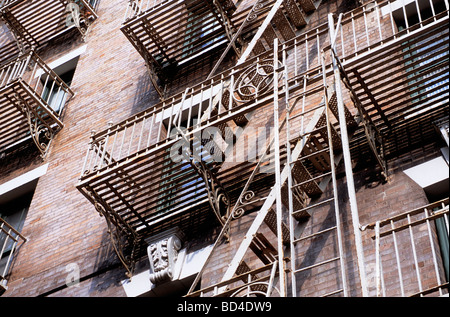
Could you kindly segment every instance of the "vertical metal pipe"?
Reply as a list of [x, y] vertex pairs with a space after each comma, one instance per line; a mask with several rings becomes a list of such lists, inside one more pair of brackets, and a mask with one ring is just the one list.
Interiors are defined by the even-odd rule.
[[396, 234], [395, 230], [392, 230], [395, 228], [393, 220], [391, 220], [391, 226], [393, 239], [395, 251], [396, 258], [397, 270], [399, 278], [399, 282], [401, 291], [401, 296], [404, 297], [405, 295], [401, 267], [400, 259], [397, 241]]
[[[347, 130], [344, 105], [342, 95], [341, 80], [339, 71], [335, 56], [332, 54], [332, 60], [335, 79], [337, 102], [341, 132], [342, 147], [348, 192], [353, 228], [355, 239], [357, 258], [360, 279], [361, 283], [362, 293], [364, 297], [368, 296], [367, 282], [366, 279], [365, 265], [360, 226], [354, 181], [353, 176], [351, 157], [348, 134]], [[332, 14], [328, 14], [330, 38], [334, 38], [334, 23]]]
[[327, 130], [329, 148], [330, 158], [330, 164], [331, 170], [333, 191], [335, 216], [338, 245], [340, 269], [344, 295], [346, 297], [348, 296], [345, 267], [343, 252], [343, 248], [341, 231], [341, 227], [339, 207], [339, 200], [337, 184], [336, 173], [336, 169], [334, 153], [332, 133], [331, 126], [330, 115], [331, 111], [329, 105], [328, 87], [326, 78], [325, 55], [323, 51], [321, 57], [323, 61], [322, 66], [323, 85], [326, 109], [325, 110]]
[[277, 234], [278, 257], [280, 284], [280, 297], [286, 297], [286, 280], [284, 266], [284, 254], [282, 236], [282, 219], [281, 182], [281, 170], [279, 134], [279, 117], [278, 113], [279, 109], [278, 100], [278, 67], [278, 40], [276, 37], [274, 40], [273, 74], [274, 92], [274, 140], [274, 147], [275, 157], [276, 201], [277, 229], [278, 235]]
[[292, 165], [291, 167], [292, 160], [291, 156], [290, 135], [290, 109], [289, 100], [288, 77], [288, 69], [286, 57], [286, 48], [284, 45], [283, 50], [283, 65], [285, 66], [284, 73], [285, 100], [286, 108], [286, 142], [287, 166], [289, 170], [288, 175], [287, 181], [288, 191], [288, 215], [289, 223], [290, 245], [290, 249], [291, 279], [291, 297], [297, 297], [296, 282], [295, 274], [294, 273], [296, 269], [296, 257], [294, 239], [295, 241], [294, 230], [294, 218], [292, 214], [294, 209], [293, 206], [293, 197], [292, 188], [293, 184], [292, 175]]
[[377, 297], [381, 297], [381, 264], [380, 243], [380, 221], [377, 221], [375, 227], [375, 258], [376, 262], [375, 266], [376, 272], [376, 289]]
[[[420, 272], [415, 245], [414, 240], [413, 232], [411, 224], [411, 218], [409, 213], [407, 216], [409, 231], [411, 246], [412, 246], [413, 256], [418, 284], [420, 293], [422, 293], [423, 289], [422, 286]], [[423, 296], [422, 294], [420, 295]]]
[[[429, 219], [429, 213], [427, 208], [424, 209], [426, 221], [428, 233], [431, 249], [433, 259], [433, 263], [437, 282], [437, 286], [441, 284], [441, 280], [439, 272], [438, 264], [436, 256], [436, 251], [434, 245], [433, 237], [432, 233], [431, 226]], [[440, 295], [442, 296], [442, 288], [439, 288]]]

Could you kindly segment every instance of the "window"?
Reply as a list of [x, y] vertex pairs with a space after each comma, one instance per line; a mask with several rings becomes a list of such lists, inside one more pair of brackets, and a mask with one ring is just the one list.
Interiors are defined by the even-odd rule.
[[201, 7], [187, 8], [188, 12], [188, 22], [184, 39], [183, 54], [183, 58], [187, 58], [183, 63], [203, 53], [216, 45], [223, 43], [224, 38], [224, 33], [213, 38], [213, 33], [222, 28], [219, 22], [214, 16], [213, 12], [207, 11], [205, 13], [205, 9], [202, 5]]
[[[48, 164], [46, 164], [0, 185], [0, 217], [10, 226], [20, 233], [22, 231], [31, 201], [39, 178], [47, 172]], [[18, 245], [13, 242], [4, 231], [0, 230], [0, 293], [5, 290], [7, 275], [11, 268], [11, 262], [17, 249]], [[19, 239], [20, 243], [25, 242]], [[12, 235], [16, 238], [16, 234]], [[6, 227], [3, 223], [5, 229]], [[0, 224], [2, 225], [3, 221]]]
[[[67, 93], [63, 90], [56, 87], [55, 86], [53, 81], [49, 81], [47, 80], [44, 84], [44, 88], [43, 92], [42, 97], [47, 103], [56, 113], [61, 114], [63, 108], [66, 102], [67, 97]], [[75, 69], [70, 69], [70, 70], [58, 76], [69, 86], [72, 85], [71, 84]]]
[[[447, 63], [448, 63], [448, 51], [445, 49], [447, 40], [444, 32], [433, 33], [431, 38], [428, 36], [419, 40], [415, 39], [410, 40], [404, 43], [404, 58], [407, 69], [412, 100], [413, 108], [419, 111], [413, 112], [409, 111], [405, 118], [407, 119], [448, 102], [448, 98], [442, 98], [449, 87], [449, 75]], [[446, 10], [445, 0], [405, 0], [399, 1], [399, 7], [392, 11], [393, 16], [400, 32], [408, 32], [421, 25], [428, 19]]]
[[[81, 54], [86, 50], [86, 46], [84, 45], [47, 65], [69, 86], [70, 86]], [[67, 100], [67, 94], [55, 84], [54, 86], [54, 82], [51, 78], [41, 73], [37, 73], [40, 77], [41, 83], [44, 88], [41, 94], [42, 97], [53, 110], [60, 115]]]
[[30, 192], [10, 201], [6, 203], [0, 204], [0, 217], [3, 221], [0, 222], [5, 231], [0, 230], [0, 283], [5, 284], [4, 279], [8, 273], [11, 265], [11, 261], [13, 256], [10, 252], [14, 252], [16, 247], [15, 242], [7, 233], [9, 230], [3, 223], [5, 222], [17, 231], [21, 232], [27, 215], [33, 193]]

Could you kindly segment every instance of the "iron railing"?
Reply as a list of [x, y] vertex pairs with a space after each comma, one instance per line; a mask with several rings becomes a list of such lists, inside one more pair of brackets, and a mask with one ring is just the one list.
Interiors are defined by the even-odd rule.
[[436, 295], [440, 296], [448, 294], [448, 281], [446, 275], [448, 271], [448, 260], [449, 250], [441, 249], [439, 240], [449, 240], [449, 224], [448, 220], [449, 208], [449, 199], [447, 198], [419, 208], [377, 221], [364, 227], [371, 230], [375, 248], [374, 265], [375, 270], [373, 294], [377, 296], [415, 296]]
[[12, 262], [14, 257], [14, 253], [21, 244], [25, 243], [28, 240], [4, 220], [5, 219], [0, 218], [0, 295], [6, 290], [7, 286], [7, 277], [10, 272]]
[[64, 105], [74, 94], [67, 84], [32, 50], [12, 60], [0, 67], [0, 149], [4, 149], [31, 135], [40, 149], [44, 151], [42, 132], [56, 131], [62, 128], [61, 113]]

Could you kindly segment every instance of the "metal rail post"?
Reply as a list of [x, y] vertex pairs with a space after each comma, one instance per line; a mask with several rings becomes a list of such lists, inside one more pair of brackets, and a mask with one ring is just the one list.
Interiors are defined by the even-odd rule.
[[[351, 157], [349, 143], [349, 139], [347, 130], [344, 105], [342, 95], [341, 80], [338, 65], [336, 59], [331, 53], [334, 74], [335, 78], [336, 92], [339, 117], [342, 144], [342, 148], [344, 161], [348, 192], [353, 228], [355, 239], [357, 257], [358, 267], [362, 290], [363, 297], [368, 297], [368, 291], [366, 279], [364, 255], [363, 251], [358, 210], [356, 198], [356, 194], [353, 176]], [[328, 14], [328, 19], [330, 36], [330, 40], [335, 38], [334, 21], [332, 14]], [[334, 51], [334, 42], [331, 48]]]

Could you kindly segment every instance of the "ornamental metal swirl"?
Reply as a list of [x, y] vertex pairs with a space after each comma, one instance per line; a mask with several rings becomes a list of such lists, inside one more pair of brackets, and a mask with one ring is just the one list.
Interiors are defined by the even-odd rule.
[[[103, 200], [99, 196], [93, 189], [89, 188], [86, 190], [93, 203], [95, 208], [101, 217], [104, 217], [107, 224], [108, 231], [112, 245], [117, 256], [127, 271], [127, 276], [131, 278], [134, 270], [135, 259], [134, 258], [134, 252], [137, 241], [136, 236], [132, 228], [122, 220], [120, 216]], [[131, 252], [127, 252], [127, 246], [132, 248]]]
[[274, 79], [274, 67], [272, 59], [265, 59], [249, 66], [241, 73], [234, 83], [233, 88], [233, 97], [236, 102], [244, 102], [253, 100], [262, 94], [268, 92], [273, 89]]
[[25, 114], [32, 139], [37, 147], [41, 154], [42, 159], [45, 159], [47, 153], [51, 142], [55, 134], [54, 129], [49, 125], [48, 125], [42, 117], [42, 112], [32, 105], [17, 92], [13, 93], [13, 97], [17, 102], [19, 106], [22, 113]]

